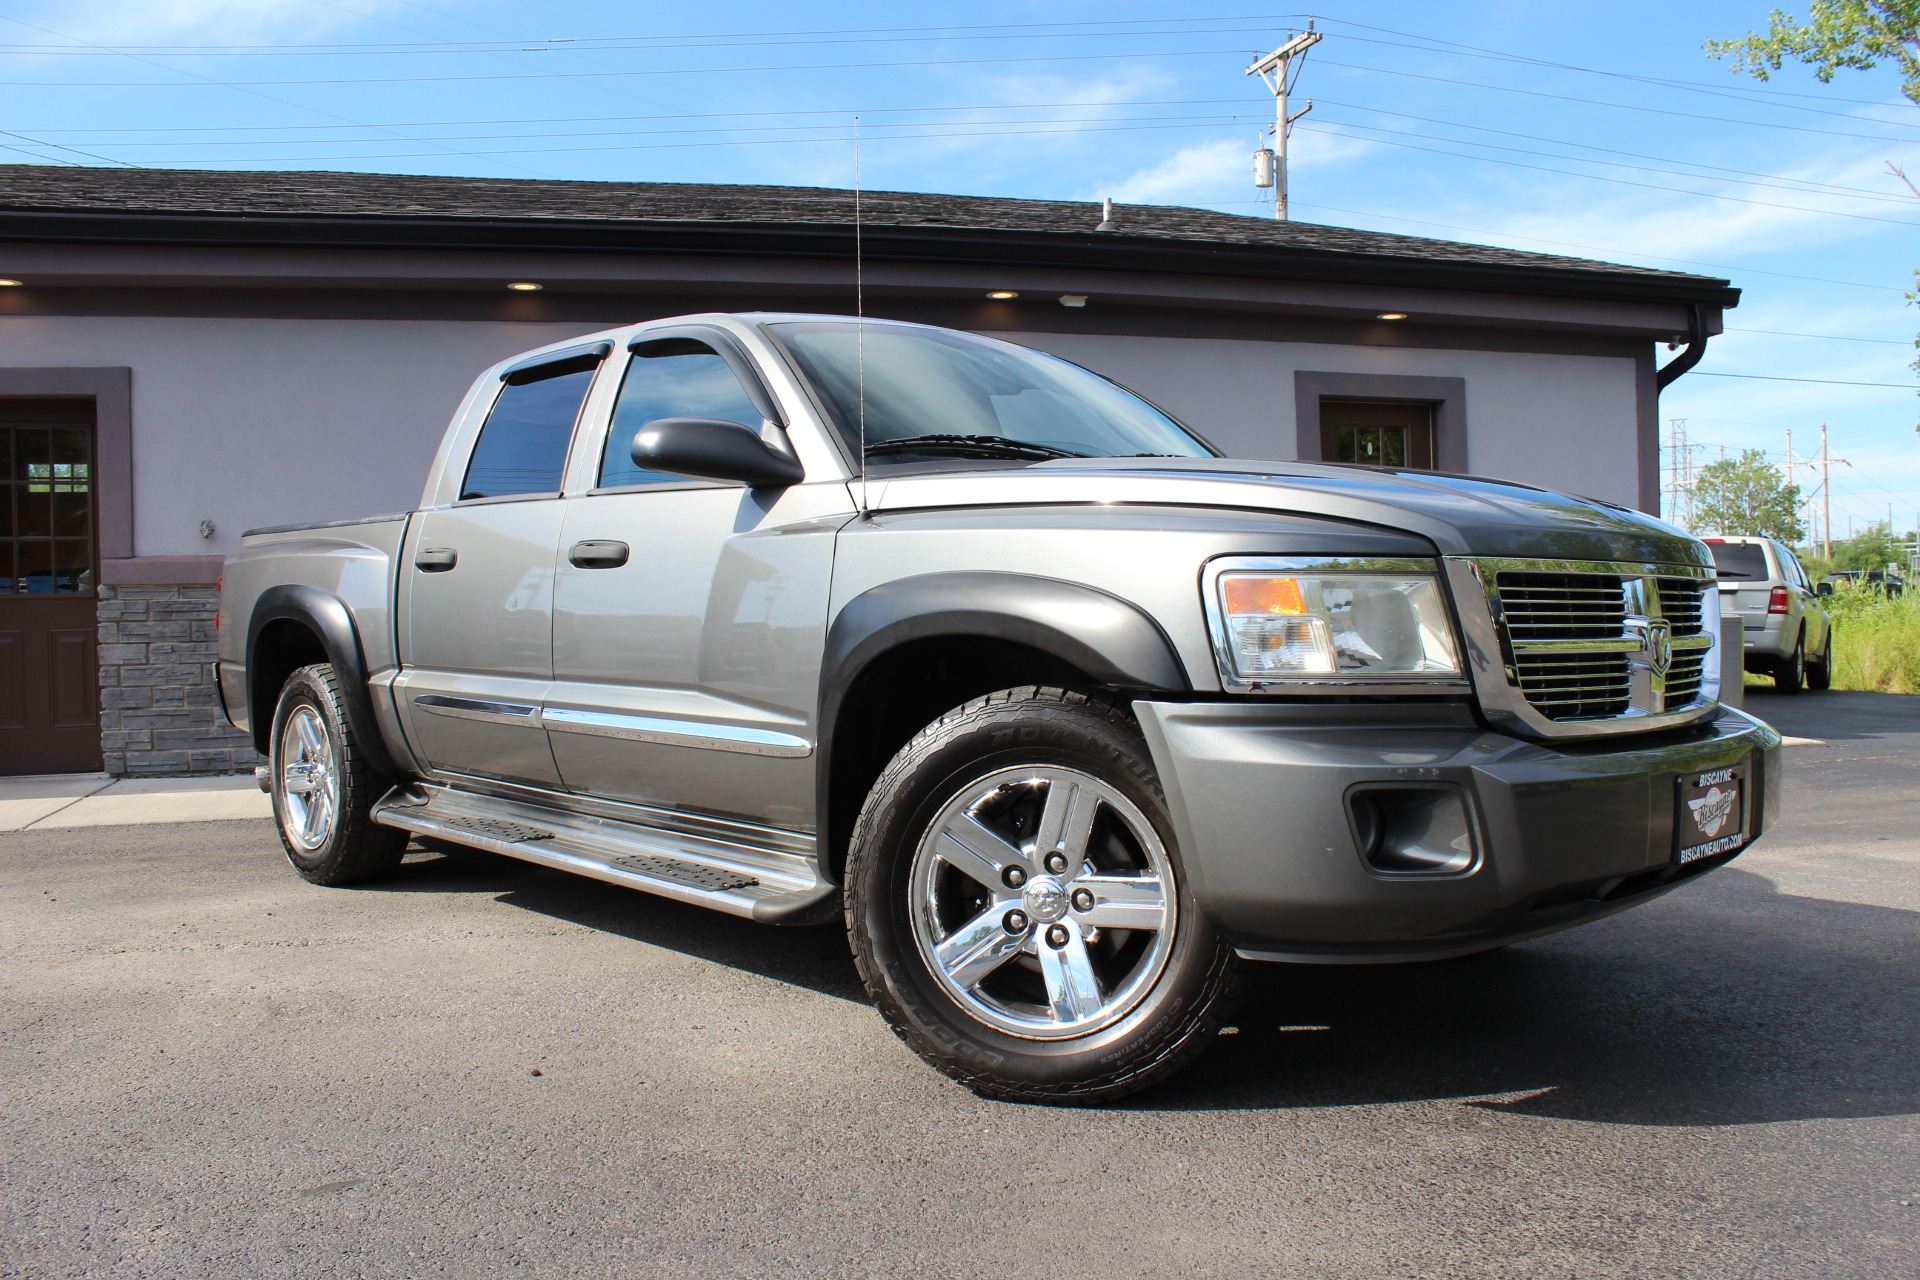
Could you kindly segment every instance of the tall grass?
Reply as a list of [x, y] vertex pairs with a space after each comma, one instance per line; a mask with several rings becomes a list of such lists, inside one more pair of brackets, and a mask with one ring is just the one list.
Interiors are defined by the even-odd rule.
[[1836, 584], [1836, 592], [1824, 601], [1834, 625], [1832, 688], [1920, 695], [1920, 586], [1892, 599], [1865, 586]]

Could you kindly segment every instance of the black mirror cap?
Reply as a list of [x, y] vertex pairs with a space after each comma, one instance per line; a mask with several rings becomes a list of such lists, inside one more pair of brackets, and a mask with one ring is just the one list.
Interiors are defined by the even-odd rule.
[[769, 447], [755, 429], [735, 421], [705, 418], [664, 418], [647, 423], [635, 434], [630, 453], [636, 465], [652, 470], [697, 478], [743, 483], [753, 487], [786, 487], [800, 482], [805, 474], [798, 461]]

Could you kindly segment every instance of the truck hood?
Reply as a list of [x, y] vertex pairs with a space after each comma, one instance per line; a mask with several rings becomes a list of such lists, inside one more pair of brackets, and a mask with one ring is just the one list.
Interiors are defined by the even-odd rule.
[[1706, 547], [1690, 535], [1651, 516], [1609, 503], [1483, 477], [1317, 463], [1222, 459], [1118, 458], [1093, 460], [1066, 459], [1012, 468], [952, 470], [876, 478], [869, 483], [868, 505], [876, 511], [934, 507], [1101, 503], [1245, 508], [1334, 518], [1415, 533], [1431, 541], [1442, 554], [1713, 566]]

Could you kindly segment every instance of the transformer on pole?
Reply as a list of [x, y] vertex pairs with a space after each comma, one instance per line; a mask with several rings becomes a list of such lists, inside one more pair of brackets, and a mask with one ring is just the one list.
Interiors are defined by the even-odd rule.
[[1275, 217], [1283, 222], [1289, 218], [1287, 166], [1288, 138], [1293, 122], [1311, 110], [1312, 100], [1296, 112], [1289, 112], [1289, 96], [1298, 78], [1306, 51], [1323, 38], [1310, 23], [1306, 31], [1297, 35], [1290, 32], [1289, 37], [1279, 48], [1261, 58], [1247, 68], [1246, 75], [1259, 75], [1273, 93], [1276, 103], [1275, 123], [1264, 132], [1273, 139], [1273, 145], [1256, 150], [1254, 157], [1255, 187], [1274, 190]]

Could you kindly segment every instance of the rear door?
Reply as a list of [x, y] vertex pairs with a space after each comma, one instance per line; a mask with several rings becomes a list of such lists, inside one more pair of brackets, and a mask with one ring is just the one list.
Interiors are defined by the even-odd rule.
[[570, 443], [584, 400], [607, 348], [603, 345], [507, 371], [467, 461], [456, 502], [417, 514], [396, 570], [400, 583], [400, 646], [404, 672], [395, 686], [414, 750], [436, 771], [548, 787], [561, 783], [538, 712], [553, 676], [551, 644], [554, 568], [565, 507], [560, 495]]
[[630, 459], [631, 440], [644, 423], [666, 417], [712, 418], [744, 423], [777, 438], [781, 415], [745, 353], [722, 332], [694, 329], [665, 336], [650, 334], [632, 349], [591, 476], [593, 487], [568, 501], [556, 574], [553, 683], [544, 717], [560, 771], [569, 790], [609, 799], [795, 829], [812, 824], [815, 699], [830, 587], [834, 534], [852, 513], [847, 486], [839, 479], [765, 491], [641, 470]]

